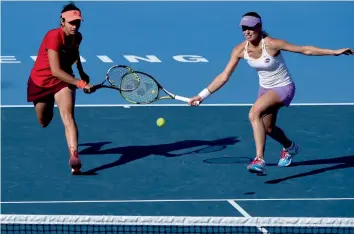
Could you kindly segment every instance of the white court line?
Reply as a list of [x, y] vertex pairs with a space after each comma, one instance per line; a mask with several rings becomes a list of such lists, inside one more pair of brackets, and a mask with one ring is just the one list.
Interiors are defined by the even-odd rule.
[[[166, 107], [185, 106], [189, 106], [186, 104], [147, 104], [143, 105], [129, 104], [77, 104], [74, 106], [79, 107], [125, 107], [123, 108], [132, 107], [152, 107], [150, 106], [159, 107]], [[354, 104], [354, 103], [349, 102], [347, 103], [294, 103], [289, 106], [353, 106]], [[234, 106], [238, 107], [245, 106], [251, 106], [254, 104], [250, 103], [230, 103], [220, 104], [214, 103], [216, 104], [203, 104], [199, 106], [201, 107], [206, 106], [210, 107], [211, 106], [221, 107], [226, 106]], [[1, 105], [0, 107], [3, 108], [28, 108], [32, 107], [33, 109], [33, 105]], [[54, 106], [57, 107], [57, 105]]]
[[[0, 2], [50, 2], [48, 1], [55, 2], [61, 2], [64, 0], [0, 0]], [[130, 0], [128, 1], [135, 2], [168, 2], [172, 1], [181, 2], [189, 2], [192, 0]], [[277, 2], [285, 2], [288, 0], [247, 0], [251, 2], [254, 1], [260, 2], [258, 1]], [[199, 2], [220, 2], [220, 0], [194, 0], [192, 1]], [[75, 2], [97, 2], [101, 0], [99, 0], [75, 0]], [[334, 2], [339, 0], [313, 0], [313, 2]], [[125, 2], [128, 0], [104, 0], [107, 2]], [[227, 2], [244, 2], [244, 0], [224, 0]], [[295, 0], [295, 2], [308, 2], [308, 0]], [[342, 0], [345, 2], [350, 2], [354, 0], [352, 0]]]
[[[248, 218], [252, 218], [252, 216], [247, 212], [238, 204], [233, 200], [228, 200], [228, 204], [229, 203], [238, 211], [245, 217]], [[263, 233], [268, 233], [268, 231], [264, 228], [257, 226], [257, 229]]]
[[71, 200], [63, 201], [65, 200], [49, 201], [2, 201], [0, 204], [60, 204], [65, 203], [69, 204], [76, 203], [144, 203], [175, 202], [228, 202], [229, 200], [238, 201], [337, 201], [354, 200], [354, 198], [268, 198], [260, 199], [262, 198], [256, 199], [242, 199], [233, 198], [229, 199], [172, 199], [150, 200]]
[[250, 218], [252, 217], [238, 204], [233, 200], [228, 200], [228, 204], [229, 203], [245, 217]]

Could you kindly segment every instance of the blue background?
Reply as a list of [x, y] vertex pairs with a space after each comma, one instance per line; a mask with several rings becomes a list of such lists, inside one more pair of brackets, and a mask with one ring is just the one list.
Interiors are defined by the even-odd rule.
[[[349, 26], [354, 20], [354, 7], [352, 2], [76, 2], [83, 12], [84, 22], [81, 29], [84, 38], [81, 48], [81, 55], [88, 61], [84, 63], [84, 68], [92, 78], [92, 84], [103, 81], [105, 72], [112, 64], [125, 64], [152, 74], [170, 91], [185, 96], [193, 96], [212, 81], [214, 77], [222, 71], [229, 59], [233, 47], [244, 40], [241, 30], [238, 26], [241, 16], [248, 11], [256, 11], [262, 16], [265, 30], [272, 36], [299, 45], [312, 45], [323, 48], [336, 49], [349, 47], [354, 48], [354, 33]], [[21, 64], [2, 64], [2, 105], [26, 105], [26, 83], [34, 61], [28, 56], [36, 56], [41, 40], [48, 30], [59, 26], [59, 13], [66, 2], [2, 2], [2, 56], [14, 55]], [[287, 64], [298, 87], [293, 103], [354, 102], [353, 57], [343, 56], [308, 57], [303, 55], [284, 52]], [[204, 103], [253, 103], [256, 97], [258, 86], [258, 75], [243, 60], [227, 85]], [[125, 102], [115, 91], [106, 90], [93, 95], [78, 95], [78, 104], [120, 104]], [[208, 63], [179, 63], [172, 57], [179, 54], [198, 55], [208, 59]], [[130, 63], [122, 55], [135, 55], [139, 56], [154, 55], [160, 59], [162, 63], [151, 63], [144, 61], [137, 63]], [[95, 56], [108, 55], [114, 63], [104, 63]]]

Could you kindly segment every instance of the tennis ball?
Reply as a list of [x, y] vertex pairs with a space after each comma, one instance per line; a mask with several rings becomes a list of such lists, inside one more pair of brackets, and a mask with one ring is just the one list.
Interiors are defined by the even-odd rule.
[[163, 118], [158, 118], [156, 122], [156, 124], [160, 127], [164, 126], [165, 124], [165, 119]]

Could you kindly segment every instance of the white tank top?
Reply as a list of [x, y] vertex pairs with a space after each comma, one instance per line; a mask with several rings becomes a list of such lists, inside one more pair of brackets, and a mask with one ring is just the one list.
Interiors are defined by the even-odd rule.
[[247, 41], [244, 52], [244, 58], [252, 68], [255, 68], [258, 73], [259, 79], [259, 85], [265, 88], [271, 88], [284, 86], [294, 82], [292, 81], [291, 75], [287, 67], [284, 59], [281, 53], [280, 53], [275, 57], [269, 55], [266, 50], [264, 40], [263, 38], [261, 42], [262, 44], [262, 54], [260, 58], [256, 59], [251, 58], [248, 54], [247, 50], [249, 42]]

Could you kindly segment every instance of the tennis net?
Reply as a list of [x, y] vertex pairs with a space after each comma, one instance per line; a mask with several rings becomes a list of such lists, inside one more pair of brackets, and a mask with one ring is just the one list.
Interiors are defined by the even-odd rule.
[[135, 233], [139, 234], [148, 233], [233, 233], [249, 234], [276, 233], [282, 234], [289, 233], [328, 233], [332, 234], [337, 233], [354, 233], [354, 218], [323, 218], [263, 217], [253, 217], [249, 218], [243, 217], [190, 217], [168, 216], [88, 216], [66, 215], [1, 215], [1, 229], [2, 233], [93, 233]]

